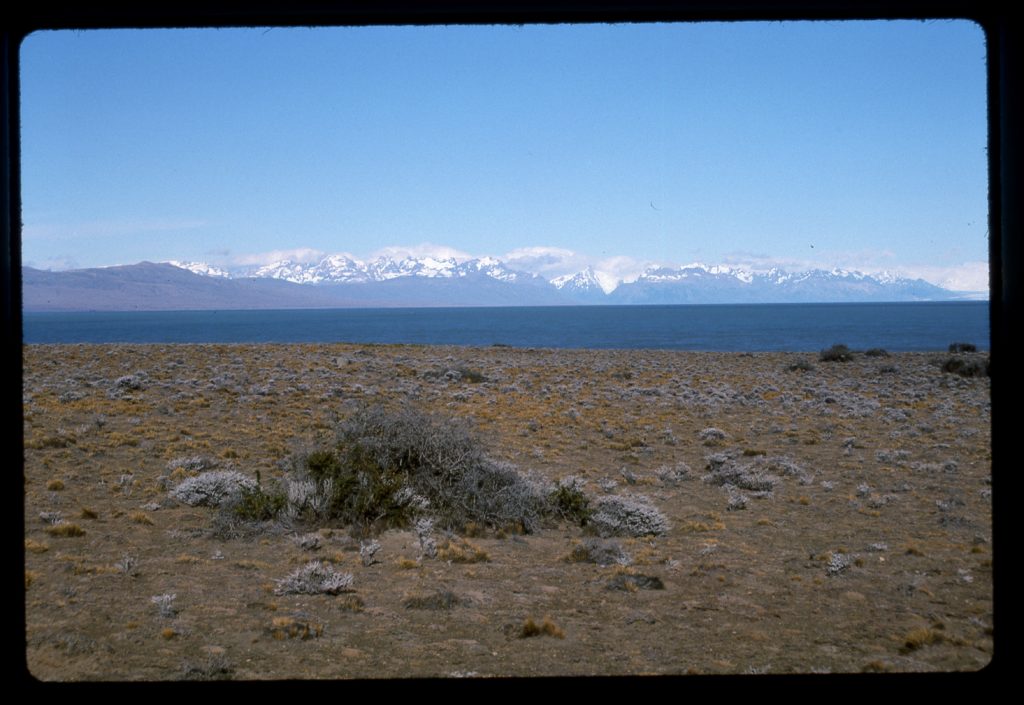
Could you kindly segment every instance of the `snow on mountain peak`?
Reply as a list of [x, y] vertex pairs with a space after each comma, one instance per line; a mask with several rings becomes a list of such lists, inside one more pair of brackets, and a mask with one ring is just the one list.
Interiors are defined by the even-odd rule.
[[165, 263], [201, 275], [214, 277], [229, 278], [230, 274], [226, 271], [215, 266], [200, 262], [188, 262], [172, 260]]

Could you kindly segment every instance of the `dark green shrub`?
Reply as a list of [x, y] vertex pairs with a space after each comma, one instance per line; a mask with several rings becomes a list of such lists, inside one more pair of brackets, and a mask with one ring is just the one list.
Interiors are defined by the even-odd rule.
[[965, 360], [961, 358], [953, 357], [946, 359], [941, 365], [942, 372], [957, 374], [963, 377], [980, 377], [989, 376], [989, 364], [988, 360], [983, 362], [978, 360]]
[[948, 351], [951, 353], [957, 353], [976, 352], [978, 348], [974, 344], [966, 342], [954, 342], [949, 345]]
[[458, 367], [456, 371], [461, 375], [461, 381], [475, 384], [488, 381], [487, 377], [478, 371], [462, 367]]
[[820, 361], [839, 362], [846, 362], [853, 359], [853, 353], [845, 344], [835, 344], [829, 348], [822, 350], [819, 357]]
[[592, 513], [589, 500], [582, 490], [583, 482], [573, 476], [560, 481], [549, 495], [549, 501], [555, 515], [565, 520], [573, 522], [583, 526], [587, 523]]
[[868, 357], [888, 357], [889, 353], [885, 349], [881, 348], [871, 348], [866, 350], [864, 354]]
[[538, 484], [525, 479], [515, 468], [487, 458], [480, 440], [466, 423], [409, 409], [392, 412], [376, 407], [359, 411], [339, 427], [336, 443], [293, 459], [288, 492], [289, 512], [296, 518], [311, 520], [336, 520], [365, 531], [411, 525], [417, 517], [427, 513], [446, 529], [460, 529], [470, 522], [499, 528], [516, 523], [531, 531], [548, 511], [545, 497]]
[[801, 360], [788, 366], [788, 371], [800, 371], [804, 372], [809, 371], [813, 371], [815, 368], [811, 363], [805, 360]]
[[254, 488], [243, 488], [239, 495], [224, 506], [235, 518], [246, 521], [269, 521], [277, 518], [287, 505], [287, 495], [279, 489], [267, 491], [261, 485]]

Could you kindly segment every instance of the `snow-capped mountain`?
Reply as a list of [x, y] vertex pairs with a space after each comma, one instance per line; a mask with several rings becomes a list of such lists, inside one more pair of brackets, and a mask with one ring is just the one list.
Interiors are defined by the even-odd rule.
[[213, 277], [230, 278], [231, 274], [228, 271], [215, 266], [199, 262], [186, 262], [173, 260], [165, 263], [176, 267], [190, 271], [196, 274]]
[[255, 268], [231, 270], [198, 262], [174, 262], [54, 272], [23, 269], [25, 310], [78, 310], [84, 307], [106, 310], [173, 308], [238, 308], [440, 306], [497, 306], [635, 304], [770, 303], [943, 300], [979, 298], [968, 293], [948, 291], [920, 279], [911, 280], [888, 272], [876, 275], [841, 269], [790, 272], [777, 268], [757, 270], [734, 266], [693, 263], [678, 267], [651, 265], [633, 280], [622, 281], [610, 273], [590, 268], [549, 281], [539, 275], [514, 269], [492, 256], [459, 261], [450, 257], [381, 257], [365, 263], [345, 254], [335, 254], [314, 262], [281, 261]]
[[543, 280], [536, 275], [511, 269], [495, 258], [485, 257], [460, 262], [454, 258], [410, 257], [396, 260], [388, 257], [381, 257], [368, 262], [362, 262], [345, 255], [331, 255], [317, 262], [301, 263], [288, 260], [279, 261], [250, 270], [239, 272], [246, 276], [279, 279], [302, 284], [340, 284], [381, 282], [406, 277], [439, 278], [448, 279], [479, 275], [506, 282], [517, 282]]
[[877, 277], [860, 272], [841, 269], [819, 270], [791, 273], [777, 268], [761, 271], [723, 265], [710, 266], [699, 263], [678, 267], [649, 267], [634, 281], [622, 284], [609, 295], [609, 303], [654, 304], [689, 303], [757, 303], [932, 300], [958, 298], [952, 293], [919, 279], [910, 280], [887, 273]]

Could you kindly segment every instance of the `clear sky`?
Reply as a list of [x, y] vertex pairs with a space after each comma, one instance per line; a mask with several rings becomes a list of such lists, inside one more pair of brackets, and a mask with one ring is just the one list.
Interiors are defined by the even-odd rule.
[[67, 31], [34, 33], [22, 44], [23, 261], [48, 270], [176, 259], [232, 266], [343, 253], [365, 260], [385, 251], [496, 257], [550, 277], [592, 266], [628, 280], [644, 265], [722, 264], [895, 271], [959, 289], [987, 290], [987, 217], [985, 39], [980, 27], [965, 21], [750, 23]]

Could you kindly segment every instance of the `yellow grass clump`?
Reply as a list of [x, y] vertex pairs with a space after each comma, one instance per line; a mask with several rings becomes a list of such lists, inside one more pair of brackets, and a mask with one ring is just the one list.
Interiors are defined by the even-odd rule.
[[520, 634], [520, 638], [528, 638], [538, 636], [550, 636], [564, 640], [565, 635], [562, 629], [557, 626], [549, 617], [545, 616], [542, 622], [538, 625], [532, 618], [528, 618], [523, 625]]
[[77, 537], [84, 536], [86, 532], [76, 524], [64, 522], [47, 527], [46, 532], [52, 536], [65, 538], [70, 537]]

